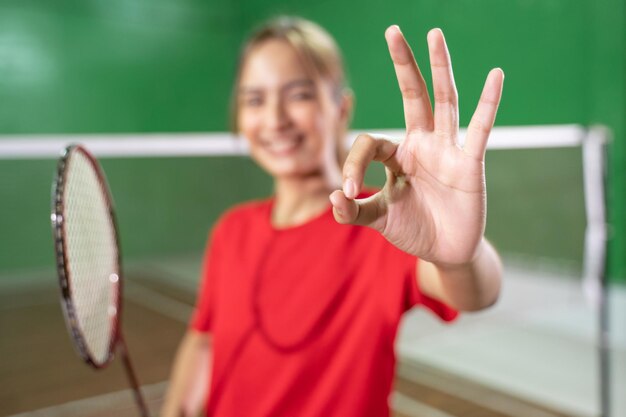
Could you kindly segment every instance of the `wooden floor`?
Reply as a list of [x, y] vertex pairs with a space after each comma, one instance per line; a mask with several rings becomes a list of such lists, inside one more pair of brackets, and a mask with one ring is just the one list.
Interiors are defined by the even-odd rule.
[[[114, 361], [108, 368], [97, 371], [84, 364], [75, 353], [66, 330], [58, 300], [58, 291], [54, 282], [44, 286], [7, 290], [0, 293], [0, 416], [88, 416], [137, 416], [120, 361]], [[457, 378], [422, 364], [401, 362], [395, 384], [396, 390], [392, 401], [395, 417], [565, 417], [563, 415]], [[162, 400], [174, 352], [185, 330], [184, 321], [159, 313], [159, 306], [127, 296], [125, 302], [123, 330], [133, 362], [153, 414], [156, 415]], [[135, 276], [128, 279], [127, 294], [148, 288], [153, 296], [164, 296], [176, 303], [189, 306], [193, 303], [193, 294], [155, 280]], [[455, 386], [456, 390], [442, 390], [441, 386]], [[433, 385], [428, 381], [440, 381]]]

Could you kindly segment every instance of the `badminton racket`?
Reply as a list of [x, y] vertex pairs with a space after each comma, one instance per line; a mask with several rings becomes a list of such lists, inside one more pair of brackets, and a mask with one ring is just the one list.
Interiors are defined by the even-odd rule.
[[103, 369], [112, 361], [117, 350], [120, 356], [142, 417], [149, 417], [148, 409], [142, 396], [121, 329], [122, 297], [122, 286], [123, 280], [118, 233], [112, 200], [104, 174], [97, 161], [85, 148], [79, 145], [70, 145], [64, 151], [58, 163], [56, 177], [53, 184], [51, 217], [57, 268], [61, 292], [61, 302], [67, 327], [77, 352], [86, 363], [96, 369]]

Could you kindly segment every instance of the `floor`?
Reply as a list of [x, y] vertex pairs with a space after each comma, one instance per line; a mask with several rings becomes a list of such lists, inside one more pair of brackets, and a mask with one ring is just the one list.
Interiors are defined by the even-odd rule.
[[[505, 289], [498, 305], [485, 313], [465, 315], [455, 325], [443, 325], [425, 311], [411, 312], [404, 321], [397, 345], [400, 361], [391, 402], [395, 417], [527, 417], [598, 416], [594, 312], [584, 302], [581, 290], [570, 280], [543, 272], [529, 275], [508, 267]], [[116, 360], [106, 369], [97, 372], [82, 363], [73, 350], [61, 314], [55, 280], [23, 279], [21, 285], [0, 285], [0, 358], [0, 416], [74, 416], [137, 415], [120, 363]], [[184, 330], [194, 299], [196, 268], [194, 259], [182, 258], [128, 267], [125, 297], [124, 330], [127, 342], [146, 397], [155, 416], [161, 403], [173, 355]], [[614, 390], [626, 392], [625, 364], [626, 335], [616, 334], [614, 338]], [[615, 317], [623, 317], [626, 298], [618, 288], [612, 307]], [[626, 415], [622, 396], [614, 395], [614, 417]]]
[[[422, 312], [417, 311], [407, 315], [397, 348], [401, 357], [428, 364], [438, 369], [508, 393], [519, 398], [576, 416], [600, 416], [598, 328], [598, 314], [583, 292], [579, 280], [554, 271], [531, 271], [510, 267], [506, 271], [503, 291], [497, 306], [485, 312], [465, 315], [453, 326], [438, 326]], [[610, 292], [611, 342], [611, 416], [626, 416], [626, 327], [624, 323], [626, 316], [626, 287], [613, 287]]]

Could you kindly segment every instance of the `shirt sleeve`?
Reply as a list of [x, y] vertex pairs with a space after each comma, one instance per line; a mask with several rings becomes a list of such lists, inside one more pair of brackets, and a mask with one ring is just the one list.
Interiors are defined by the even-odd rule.
[[219, 252], [221, 244], [219, 236], [220, 224], [217, 224], [213, 229], [208, 241], [205, 251], [201, 272], [199, 290], [197, 296], [196, 305], [191, 319], [189, 325], [190, 328], [199, 332], [210, 332], [212, 325], [213, 312], [215, 301], [215, 297], [216, 281], [218, 277]]
[[406, 287], [407, 289], [406, 294], [405, 311], [417, 305], [422, 305], [438, 316], [441, 320], [448, 322], [455, 320], [458, 316], [459, 312], [444, 303], [421, 292], [419, 288], [419, 278], [417, 275], [417, 263], [420, 259], [416, 259], [416, 263], [413, 263], [407, 278]]

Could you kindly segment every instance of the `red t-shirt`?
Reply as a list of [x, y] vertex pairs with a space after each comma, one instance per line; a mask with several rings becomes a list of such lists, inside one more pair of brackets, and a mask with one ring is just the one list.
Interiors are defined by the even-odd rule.
[[357, 417], [383, 417], [389, 415], [388, 397], [391, 391], [395, 365], [394, 342], [400, 318], [405, 311], [418, 304], [425, 306], [447, 322], [456, 317], [457, 312], [419, 292], [416, 276], [416, 258], [396, 248], [377, 232], [367, 227], [340, 225], [334, 220], [331, 209], [304, 224], [284, 229], [274, 229], [270, 221], [273, 200], [246, 203], [227, 212], [214, 228], [206, 256], [201, 289], [191, 327], [199, 332], [212, 332], [213, 354], [212, 382], [207, 405], [208, 415], [223, 417], [242, 416]]

